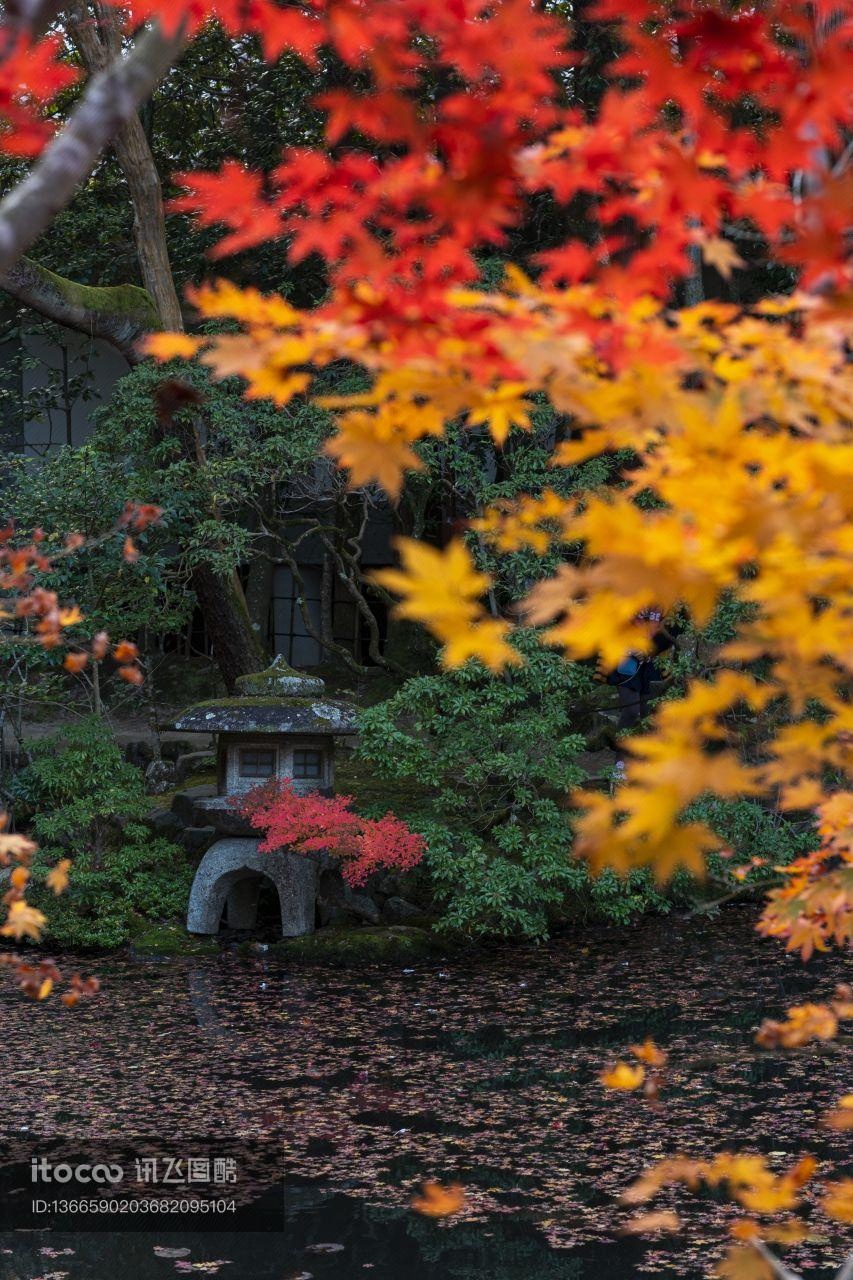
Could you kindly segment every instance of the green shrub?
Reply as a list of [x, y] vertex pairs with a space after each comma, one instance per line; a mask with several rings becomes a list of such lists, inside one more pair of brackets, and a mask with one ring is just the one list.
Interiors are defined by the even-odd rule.
[[[184, 914], [193, 873], [182, 850], [167, 840], [153, 836], [142, 820], [150, 807], [139, 770], [125, 762], [111, 733], [98, 717], [90, 717], [33, 746], [31, 763], [16, 776], [13, 793], [16, 816], [26, 823], [39, 848], [33, 864], [33, 889], [29, 899], [48, 915], [47, 940], [57, 946], [116, 948], [128, 941], [135, 918], [160, 921]], [[69, 888], [58, 898], [43, 886], [48, 871], [63, 856], [73, 860]]]
[[578, 762], [597, 689], [590, 666], [570, 662], [540, 645], [534, 633], [522, 631], [513, 641], [525, 657], [525, 665], [496, 678], [474, 661], [457, 670], [411, 679], [390, 699], [361, 713], [359, 754], [387, 779], [415, 779], [435, 793], [429, 811], [405, 812], [407, 823], [426, 837], [429, 846], [426, 863], [434, 895], [444, 909], [443, 926], [471, 934], [542, 937], [556, 919], [594, 917], [624, 923], [650, 907], [666, 909], [667, 903], [644, 872], [622, 879], [608, 874], [593, 881], [585, 866], [573, 858], [571, 816], [566, 810], [566, 792], [587, 776]]
[[[708, 872], [714, 880], [734, 887], [741, 883], [760, 887], [779, 879], [774, 868], [788, 864], [805, 853], [818, 847], [820, 841], [812, 818], [799, 820], [780, 811], [768, 808], [755, 799], [725, 800], [710, 795], [691, 805], [686, 815], [688, 819], [703, 821], [715, 831], [731, 850], [732, 856], [724, 858], [714, 853], [707, 858]], [[757, 865], [751, 865], [743, 882], [732, 875], [734, 868], [751, 864], [751, 859], [762, 859]]]

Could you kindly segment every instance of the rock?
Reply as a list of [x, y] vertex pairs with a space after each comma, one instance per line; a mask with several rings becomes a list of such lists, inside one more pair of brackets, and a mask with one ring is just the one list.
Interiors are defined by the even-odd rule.
[[145, 820], [147, 825], [154, 834], [168, 838], [176, 837], [183, 829], [183, 825], [175, 813], [166, 809], [155, 809], [150, 812]]
[[388, 898], [399, 896], [399, 877], [394, 873], [386, 870], [376, 873], [370, 877], [368, 882], [370, 894], [376, 894], [381, 897]]
[[176, 792], [172, 802], [172, 811], [184, 826], [205, 825], [204, 821], [195, 823], [195, 813], [196, 805], [199, 800], [213, 798], [216, 794], [216, 787], [209, 784], [202, 784]]
[[180, 757], [194, 752], [195, 744], [185, 739], [168, 739], [162, 743], [161, 751], [162, 757], [176, 763]]
[[189, 855], [201, 855], [207, 850], [217, 837], [217, 831], [213, 825], [198, 827], [186, 827], [181, 829], [178, 841]]
[[153, 760], [145, 770], [145, 785], [147, 793], [155, 795], [161, 794], [172, 789], [175, 784], [175, 768], [174, 764], [164, 760], [157, 761]]
[[414, 918], [424, 916], [422, 909], [400, 897], [392, 896], [386, 901], [382, 910], [382, 918], [384, 923], [391, 925], [398, 925], [410, 923]]
[[209, 751], [194, 751], [181, 754], [175, 762], [175, 781], [178, 786], [182, 785], [190, 776], [208, 767], [215, 768], [215, 755]]
[[378, 906], [367, 894], [350, 891], [348, 897], [344, 905], [346, 910], [357, 919], [363, 920], [369, 924], [376, 925], [380, 923], [380, 911]]
[[380, 909], [374, 900], [365, 893], [355, 892], [343, 879], [339, 870], [322, 871], [320, 878], [320, 887], [318, 895], [318, 907], [320, 923], [332, 925], [348, 924], [354, 921], [363, 921], [374, 925], [380, 923]]

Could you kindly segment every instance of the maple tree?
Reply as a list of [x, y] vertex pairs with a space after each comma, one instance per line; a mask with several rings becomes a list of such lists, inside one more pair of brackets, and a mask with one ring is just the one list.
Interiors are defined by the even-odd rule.
[[[708, 790], [729, 797], [773, 788], [790, 807], [820, 802], [823, 770], [840, 768], [851, 723], [840, 685], [849, 670], [846, 422], [851, 403], [844, 365], [845, 207], [851, 179], [843, 136], [850, 100], [842, 71], [851, 31], [844, 13], [785, 0], [748, 13], [713, 5], [659, 10], [649, 3], [595, 6], [597, 20], [616, 24], [626, 48], [611, 69], [616, 76], [594, 119], [561, 101], [554, 73], [571, 65], [564, 22], [513, 0], [489, 8], [469, 0], [438, 9], [410, 0], [384, 6], [320, 3], [306, 10], [207, 2], [165, 7], [147, 0], [128, 9], [128, 28], [156, 16], [165, 38], [186, 38], [211, 16], [231, 31], [257, 31], [270, 58], [289, 48], [310, 62], [327, 46], [370, 87], [323, 94], [328, 150], [292, 148], [265, 179], [229, 161], [217, 173], [186, 175], [178, 208], [227, 231], [213, 255], [286, 237], [289, 261], [322, 254], [331, 282], [327, 301], [310, 311], [221, 281], [194, 291], [193, 300], [204, 317], [237, 322], [244, 330], [207, 339], [157, 334], [148, 349], [160, 358], [198, 350], [218, 375], [242, 373], [251, 395], [284, 403], [310, 390], [316, 371], [345, 356], [371, 375], [370, 391], [323, 401], [339, 415], [329, 450], [357, 485], [375, 480], [396, 495], [406, 469], [422, 466], [415, 446], [460, 417], [503, 443], [510, 428], [527, 429], [533, 394], [543, 393], [577, 428], [554, 452], [558, 463], [626, 447], [639, 459], [623, 486], [573, 502], [540, 494], [483, 517], [479, 533], [509, 549], [546, 536], [583, 543], [585, 556], [536, 586], [521, 608], [574, 658], [598, 654], [611, 663], [650, 644], [636, 618], [646, 608], [686, 608], [700, 626], [726, 591], [750, 606], [738, 635], [720, 656], [742, 669], [699, 684], [657, 713], [654, 735], [633, 740], [624, 785], [614, 797], [580, 795], [577, 849], [597, 866], [651, 865], [662, 878], [680, 864], [698, 872], [718, 840], [704, 824], [680, 821], [687, 805]], [[433, 628], [451, 665], [476, 655], [497, 671], [518, 658], [507, 640], [510, 622], [485, 614], [481, 601], [488, 582], [461, 541], [442, 550], [403, 544], [403, 567], [381, 580], [403, 594], [402, 612]], [[799, 271], [799, 293], [745, 307], [710, 302], [674, 311], [672, 281], [694, 270], [697, 249], [726, 276], [737, 264], [723, 233], [746, 218], [773, 254]], [[581, 193], [597, 212], [593, 244], [571, 241], [538, 254], [535, 281], [510, 264], [500, 291], [476, 290], [478, 247], [501, 244], [537, 191], [565, 203]], [[777, 733], [761, 766], [744, 764], [720, 721], [737, 704], [757, 710], [783, 699], [795, 720]], [[9, 135], [21, 131], [20, 100], [35, 122], [53, 91], [57, 50], [39, 46], [41, 62], [25, 66], [42, 87], [28, 98], [16, 59], [8, 62]], [[821, 906], [797, 919], [804, 951], [827, 930]], [[778, 897], [769, 904], [766, 928], [790, 935]], [[418, 86], [424, 75], [443, 75], [446, 87], [425, 102]], [[60, 132], [35, 163], [35, 174], [64, 143]], [[850, 853], [834, 843], [842, 880]], [[849, 917], [833, 924], [834, 936], [847, 936]], [[831, 802], [849, 816], [849, 792]], [[657, 502], [642, 508], [636, 496], [651, 491]], [[373, 146], [343, 145], [356, 132]]]
[[[15, 623], [25, 631], [17, 640], [50, 650], [65, 646], [64, 669], [70, 674], [79, 674], [90, 663], [100, 663], [110, 656], [116, 664], [118, 676], [134, 685], [142, 682], [137, 646], [128, 640], [112, 644], [106, 632], [98, 632], [88, 645], [73, 639], [73, 628], [83, 620], [77, 606], [63, 606], [56, 593], [39, 585], [39, 579], [61, 558], [73, 558], [89, 545], [80, 534], [68, 534], [63, 549], [49, 557], [42, 549], [44, 534], [38, 529], [28, 539], [20, 537], [12, 524], [0, 531], [0, 619]], [[37, 846], [23, 835], [4, 831], [8, 816], [0, 812], [0, 867], [10, 867], [9, 886], [2, 899], [6, 917], [0, 925], [0, 936], [19, 941], [23, 938], [40, 941], [47, 920], [43, 912], [26, 902], [31, 862]], [[132, 559], [136, 552], [133, 537], [159, 518], [159, 510], [148, 505], [128, 504], [116, 525], [104, 534], [104, 539], [121, 537], [125, 559]], [[12, 965], [21, 991], [39, 1000], [48, 997], [60, 975], [53, 965], [34, 967], [15, 954], [3, 958]], [[66, 889], [71, 861], [62, 858], [47, 875], [46, 886], [58, 895]], [[84, 994], [94, 994], [98, 985], [88, 986], [75, 975], [62, 1000], [71, 1008]]]
[[[841, 768], [851, 726], [844, 685], [850, 669], [848, 439], [851, 400], [843, 322], [849, 278], [844, 228], [851, 178], [844, 136], [850, 97], [840, 72], [850, 40], [849, 19], [832, 9], [785, 2], [747, 13], [720, 7], [595, 6], [599, 20], [616, 23], [627, 48], [612, 69], [619, 76], [593, 119], [560, 104], [551, 71], [569, 64], [564, 25], [519, 3], [434, 10], [406, 2], [388, 7], [319, 6], [316, 38], [373, 81], [373, 92], [324, 94], [330, 153], [291, 149], [265, 181], [228, 163], [216, 174], [186, 175], [177, 207], [227, 231], [215, 254], [285, 236], [289, 261], [315, 251], [325, 257], [331, 285], [328, 301], [311, 312], [220, 280], [191, 295], [204, 317], [238, 322], [244, 331], [192, 342], [217, 374], [242, 373], [251, 395], [282, 403], [311, 390], [314, 371], [345, 355], [371, 375], [370, 391], [322, 401], [337, 412], [337, 433], [327, 448], [357, 484], [375, 481], [396, 496], [406, 469], [422, 467], [417, 442], [441, 434], [448, 419], [488, 428], [499, 446], [512, 428], [526, 430], [535, 394], [571, 418], [574, 438], [557, 445], [553, 461], [570, 464], [609, 450], [629, 449], [637, 460], [621, 486], [569, 501], [547, 491], [484, 514], [475, 529], [505, 550], [557, 541], [585, 548], [520, 603], [526, 618], [572, 658], [599, 656], [614, 666], [626, 651], [647, 652], [650, 638], [637, 619], [644, 609], [685, 609], [701, 627], [727, 592], [744, 603], [744, 620], [719, 659], [733, 666], [659, 709], [652, 734], [632, 740], [625, 782], [612, 797], [580, 793], [576, 849], [596, 867], [650, 865], [662, 879], [680, 864], [698, 873], [721, 840], [703, 823], [682, 821], [685, 808], [708, 791], [727, 797], [771, 791], [788, 808], [831, 803], [834, 826], [849, 830], [851, 793], [823, 794], [824, 776]], [[496, 672], [517, 661], [508, 619], [491, 617], [481, 602], [489, 584], [464, 540], [440, 549], [403, 541], [400, 568], [377, 576], [402, 596], [400, 612], [432, 629], [450, 666], [476, 656]], [[807, 952], [826, 936], [849, 939], [850, 847], [835, 837], [769, 901], [764, 926]], [[715, 301], [675, 310], [672, 281], [694, 271], [697, 250], [726, 277], [737, 264], [723, 232], [746, 219], [776, 258], [796, 265], [800, 287], [794, 295], [741, 306]], [[502, 243], [532, 193], [545, 191], [563, 203], [582, 193], [597, 211], [595, 243], [570, 242], [538, 254], [535, 280], [510, 263], [500, 291], [476, 289], [478, 246]], [[737, 706], [758, 713], [772, 705], [790, 712], [757, 765], [743, 761], [724, 719]], [[452, 87], [425, 108], [416, 99], [417, 76], [444, 70]], [[148, 347], [157, 356], [189, 352], [188, 338], [157, 335]], [[805, 892], [830, 863], [838, 893]], [[355, 129], [388, 156], [339, 145]]]

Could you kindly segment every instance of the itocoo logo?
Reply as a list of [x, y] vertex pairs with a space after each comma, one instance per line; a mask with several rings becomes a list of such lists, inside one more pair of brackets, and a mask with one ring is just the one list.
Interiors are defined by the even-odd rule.
[[116, 1184], [124, 1178], [122, 1166], [115, 1164], [76, 1164], [62, 1163], [54, 1164], [45, 1157], [35, 1158], [31, 1158], [31, 1182], [46, 1182], [67, 1183], [73, 1181], [81, 1183]]

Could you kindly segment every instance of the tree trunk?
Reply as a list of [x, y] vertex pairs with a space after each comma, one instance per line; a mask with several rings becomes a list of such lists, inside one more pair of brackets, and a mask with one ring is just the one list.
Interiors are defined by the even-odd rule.
[[[196, 595], [213, 648], [213, 655], [229, 691], [233, 690], [237, 676], [262, 671], [268, 662], [266, 651], [252, 625], [243, 589], [236, 571], [226, 575], [216, 573], [207, 565], [196, 565], [191, 574], [191, 585]], [[177, 380], [165, 380], [155, 391], [155, 408], [158, 425], [164, 434], [178, 441], [184, 454], [190, 461], [204, 464], [204, 455], [196, 424], [188, 415], [178, 418], [179, 412], [198, 405], [202, 398], [196, 388]]]
[[117, 133], [132, 119], [164, 74], [181, 53], [186, 41], [186, 24], [181, 22], [173, 33], [165, 37], [157, 24], [141, 33], [128, 54], [113, 60], [105, 69], [91, 78], [65, 125], [45, 147], [25, 177], [0, 200], [0, 271], [10, 268], [50, 225], [54, 217], [70, 202], [78, 186], [89, 177], [103, 151]]
[[[141, 120], [135, 114], [113, 138], [112, 146], [129, 188], [134, 212], [133, 232], [143, 284], [154, 300], [163, 328], [182, 331], [183, 321], [168, 254], [160, 177]], [[90, 17], [88, 6], [78, 3], [70, 7], [68, 26], [86, 68], [91, 75], [101, 71], [121, 54], [121, 34], [117, 11], [94, 0], [94, 20]]]
[[257, 547], [257, 554], [251, 562], [245, 589], [246, 602], [251, 624], [255, 634], [262, 645], [269, 647], [269, 618], [272, 593], [274, 565], [274, 540], [266, 535], [261, 537]]
[[243, 590], [236, 571], [227, 576], [216, 574], [209, 566], [199, 565], [192, 572], [191, 583], [204, 616], [215, 659], [229, 692], [234, 692], [236, 677], [263, 670], [268, 660], [265, 650], [252, 626]]

